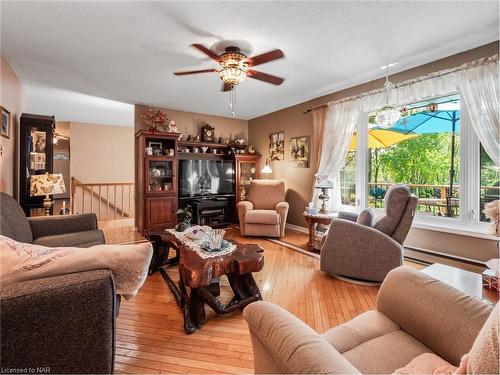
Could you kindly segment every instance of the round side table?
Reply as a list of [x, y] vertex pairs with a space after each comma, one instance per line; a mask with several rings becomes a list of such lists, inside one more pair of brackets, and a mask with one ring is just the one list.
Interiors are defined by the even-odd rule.
[[308, 242], [306, 246], [308, 251], [314, 251], [314, 240], [316, 236], [317, 232], [317, 224], [329, 225], [334, 217], [333, 213], [324, 214], [324, 213], [311, 214], [304, 212], [303, 214], [308, 224], [309, 238]]

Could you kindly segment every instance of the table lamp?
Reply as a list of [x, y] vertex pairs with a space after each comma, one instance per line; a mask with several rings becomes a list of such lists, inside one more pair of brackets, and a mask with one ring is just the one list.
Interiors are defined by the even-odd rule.
[[50, 215], [50, 210], [52, 206], [52, 202], [48, 195], [58, 194], [62, 194], [66, 192], [66, 188], [64, 183], [63, 174], [51, 174], [48, 173], [40, 175], [31, 175], [31, 183], [30, 196], [45, 196], [43, 206], [45, 209], [45, 215], [48, 216]]
[[318, 176], [315, 184], [315, 188], [320, 189], [321, 189], [321, 192], [318, 198], [322, 201], [322, 204], [319, 212], [322, 213], [328, 213], [327, 203], [329, 200], [328, 189], [333, 189], [333, 180], [325, 176]]
[[267, 178], [269, 178], [269, 177], [272, 173], [273, 172], [269, 162], [269, 159], [266, 158], [265, 166], [261, 169], [261, 174], [266, 175]]

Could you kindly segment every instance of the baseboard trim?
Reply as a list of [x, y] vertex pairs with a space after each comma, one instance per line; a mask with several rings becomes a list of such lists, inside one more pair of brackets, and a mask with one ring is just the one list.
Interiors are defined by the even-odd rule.
[[301, 253], [308, 256], [318, 259], [320, 258], [320, 255], [316, 253], [309, 251], [306, 250], [299, 247], [282, 241], [277, 239], [271, 238], [267, 238], [265, 239], [269, 241], [280, 245], [290, 249]]
[[308, 228], [303, 227], [288, 223], [286, 225], [287, 230], [288, 229], [289, 229], [300, 232], [308, 234], [309, 233]]
[[413, 246], [405, 246], [405, 248], [413, 251], [427, 255], [439, 257], [454, 261], [456, 261], [480, 267], [486, 267], [485, 263], [481, 261], [459, 256], [452, 255], [436, 251]]

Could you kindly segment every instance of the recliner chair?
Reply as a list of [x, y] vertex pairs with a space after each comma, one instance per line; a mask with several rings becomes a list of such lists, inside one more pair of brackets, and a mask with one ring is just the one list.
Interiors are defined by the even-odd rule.
[[406, 185], [397, 184], [390, 187], [385, 196], [384, 201], [385, 213], [375, 219], [372, 224], [373, 216], [370, 210], [365, 210], [359, 215], [351, 213], [340, 213], [339, 218], [332, 221], [321, 250], [320, 269], [334, 275], [350, 278], [378, 282], [382, 282], [388, 273], [393, 269], [402, 265], [403, 257], [403, 245], [413, 220], [418, 199], [410, 191]]
[[285, 232], [286, 221], [289, 208], [289, 204], [285, 200], [285, 187], [283, 181], [275, 180], [252, 180], [250, 186], [249, 193], [247, 201], [242, 201], [238, 203], [238, 212], [241, 235], [248, 236], [279, 237], [283, 237]]

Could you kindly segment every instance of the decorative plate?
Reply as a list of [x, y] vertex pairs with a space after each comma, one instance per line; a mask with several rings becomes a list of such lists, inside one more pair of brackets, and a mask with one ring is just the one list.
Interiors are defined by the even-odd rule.
[[210, 248], [210, 244], [208, 240], [205, 240], [200, 246], [203, 251], [209, 252], [213, 253], [223, 251], [227, 249], [231, 244], [230, 242], [226, 240], [222, 240], [220, 247], [215, 249]]

